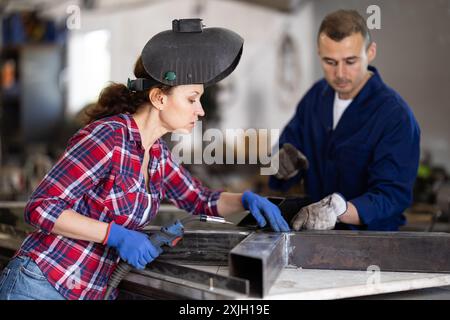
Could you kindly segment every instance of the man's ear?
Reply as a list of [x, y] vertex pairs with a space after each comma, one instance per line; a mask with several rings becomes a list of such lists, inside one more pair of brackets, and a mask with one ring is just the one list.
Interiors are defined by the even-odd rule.
[[160, 88], [152, 88], [149, 92], [149, 100], [154, 107], [161, 111], [163, 109], [165, 102], [166, 97], [165, 95]]
[[326, 42], [327, 39], [330, 39], [325, 32], [321, 32], [321, 33], [317, 35], [316, 42], [317, 53], [320, 55], [320, 49], [324, 42]]
[[371, 42], [367, 50], [367, 55], [369, 64], [375, 59], [376, 55], [376, 44], [375, 42]]

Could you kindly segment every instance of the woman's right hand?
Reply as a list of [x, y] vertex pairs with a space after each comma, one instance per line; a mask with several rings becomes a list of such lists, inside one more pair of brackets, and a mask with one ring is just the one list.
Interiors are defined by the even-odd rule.
[[110, 232], [106, 241], [106, 245], [113, 247], [118, 251], [120, 257], [134, 267], [138, 269], [144, 269], [146, 265], [152, 261], [160, 255], [163, 249], [154, 246], [146, 235], [140, 232], [134, 231], [111, 222]]

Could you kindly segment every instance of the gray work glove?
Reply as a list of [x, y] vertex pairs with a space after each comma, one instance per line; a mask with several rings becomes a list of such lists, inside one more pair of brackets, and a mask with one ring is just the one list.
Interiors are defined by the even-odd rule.
[[308, 206], [304, 207], [295, 215], [291, 221], [292, 226], [295, 231], [299, 231], [300, 229], [315, 230], [328, 230], [334, 228], [338, 217], [347, 211], [347, 203], [344, 197], [338, 193], [334, 193], [321, 200]]
[[298, 174], [299, 170], [307, 169], [309, 165], [308, 161], [304, 154], [297, 149], [290, 143], [285, 143], [279, 151], [278, 153], [279, 159], [279, 168], [277, 174], [274, 176], [279, 179], [287, 180], [293, 177]]

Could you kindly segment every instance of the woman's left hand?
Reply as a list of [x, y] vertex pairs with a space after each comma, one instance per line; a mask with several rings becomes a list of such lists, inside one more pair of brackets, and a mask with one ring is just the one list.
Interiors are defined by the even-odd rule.
[[259, 227], [264, 227], [266, 224], [266, 220], [268, 220], [271, 227], [274, 231], [281, 232], [279, 231], [286, 232], [291, 231], [288, 224], [283, 217], [278, 207], [267, 199], [249, 191], [245, 191], [242, 196], [242, 203], [245, 209], [250, 211], [258, 223]]

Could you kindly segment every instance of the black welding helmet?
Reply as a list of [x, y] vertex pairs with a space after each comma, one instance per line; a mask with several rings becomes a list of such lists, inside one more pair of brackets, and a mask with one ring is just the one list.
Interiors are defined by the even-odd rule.
[[233, 71], [239, 62], [243, 48], [243, 38], [233, 31], [223, 28], [204, 28], [201, 19], [181, 19], [172, 21], [172, 30], [168, 30], [158, 33], [147, 42], [141, 54], [143, 66], [152, 79], [139, 78], [135, 80], [128, 80], [128, 88], [135, 91], [146, 90], [156, 84], [162, 84], [170, 86], [197, 84], [211, 85], [223, 79]]

